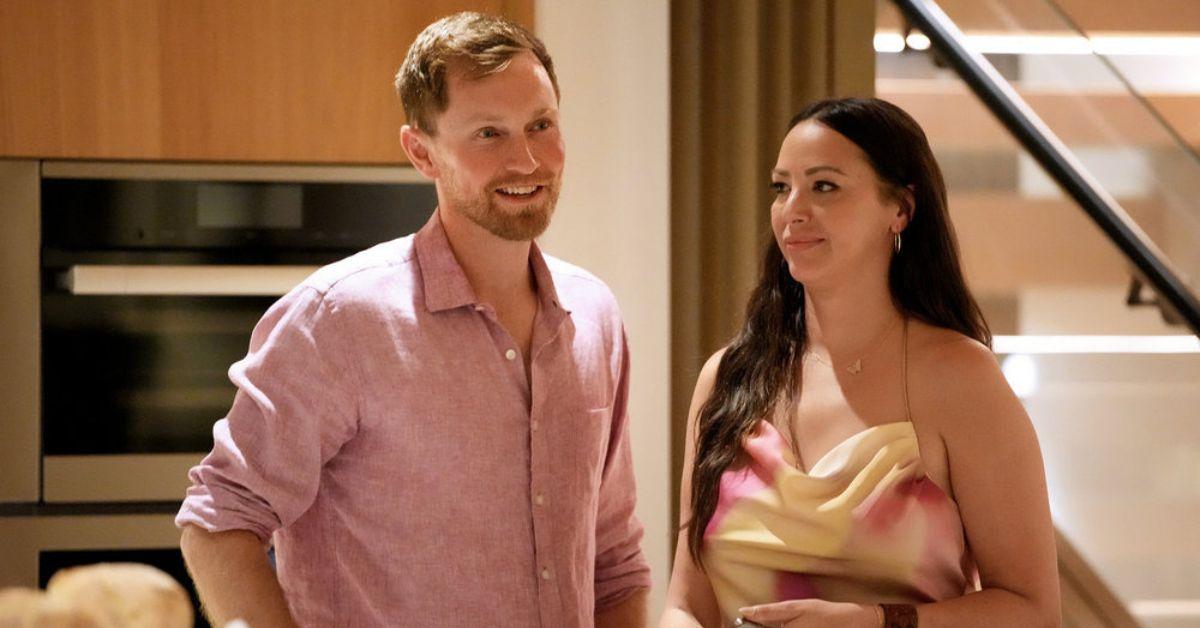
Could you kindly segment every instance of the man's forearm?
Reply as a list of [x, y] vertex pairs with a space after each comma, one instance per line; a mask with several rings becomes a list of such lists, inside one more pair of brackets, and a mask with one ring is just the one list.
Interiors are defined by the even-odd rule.
[[213, 625], [219, 627], [235, 619], [242, 619], [255, 628], [294, 628], [296, 624], [291, 616], [281, 588], [268, 561], [265, 548], [257, 536], [247, 531], [232, 531], [211, 533], [189, 524], [184, 529], [181, 541], [181, 547], [189, 571], [198, 591], [205, 614]]
[[595, 628], [641, 628], [648, 625], [648, 589], [640, 589], [616, 604], [597, 613], [595, 620]]

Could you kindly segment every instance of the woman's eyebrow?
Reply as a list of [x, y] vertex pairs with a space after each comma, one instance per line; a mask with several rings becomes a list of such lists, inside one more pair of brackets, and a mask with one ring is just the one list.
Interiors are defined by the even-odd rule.
[[805, 170], [804, 173], [807, 177], [815, 173], [823, 170], [827, 170], [846, 176], [846, 173], [839, 169], [835, 167], [827, 165], [820, 165], [812, 167]]

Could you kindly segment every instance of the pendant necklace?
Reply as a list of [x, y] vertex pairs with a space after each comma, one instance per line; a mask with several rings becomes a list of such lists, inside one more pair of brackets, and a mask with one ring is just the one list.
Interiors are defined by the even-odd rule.
[[[851, 375], [857, 375], [862, 372], [863, 364], [863, 359], [868, 357], [878, 349], [896, 325], [898, 321], [905, 318], [904, 315], [900, 315], [891, 322], [874, 342], [852, 362], [843, 369]], [[827, 361], [814, 352], [810, 351], [806, 351], [807, 355], [812, 357], [816, 361], [834, 370], [834, 365]]]

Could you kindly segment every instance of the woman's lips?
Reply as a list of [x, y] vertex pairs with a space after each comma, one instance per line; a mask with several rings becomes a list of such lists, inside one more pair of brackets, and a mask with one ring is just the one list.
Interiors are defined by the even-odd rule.
[[787, 250], [796, 251], [800, 252], [809, 250], [825, 242], [824, 238], [789, 238], [784, 240], [784, 245]]

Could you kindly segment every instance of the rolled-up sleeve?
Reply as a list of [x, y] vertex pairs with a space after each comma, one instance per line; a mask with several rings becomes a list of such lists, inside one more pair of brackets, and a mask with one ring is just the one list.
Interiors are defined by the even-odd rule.
[[338, 307], [323, 291], [303, 284], [272, 305], [253, 330], [248, 355], [230, 368], [229, 376], [238, 389], [228, 415], [213, 426], [214, 448], [189, 474], [191, 484], [176, 519], [176, 526], [196, 525], [211, 532], [239, 529], [252, 531], [266, 542], [275, 530], [298, 519], [315, 500], [323, 467], [356, 432], [358, 412], [355, 373], [345, 337], [339, 328]]
[[613, 409], [612, 432], [600, 489], [596, 531], [595, 608], [600, 611], [620, 602], [637, 591], [651, 587], [650, 569], [641, 548], [643, 526], [635, 515], [636, 491], [629, 434], [628, 394], [629, 380], [629, 360], [627, 343], [623, 332], [620, 352], [617, 391]]

